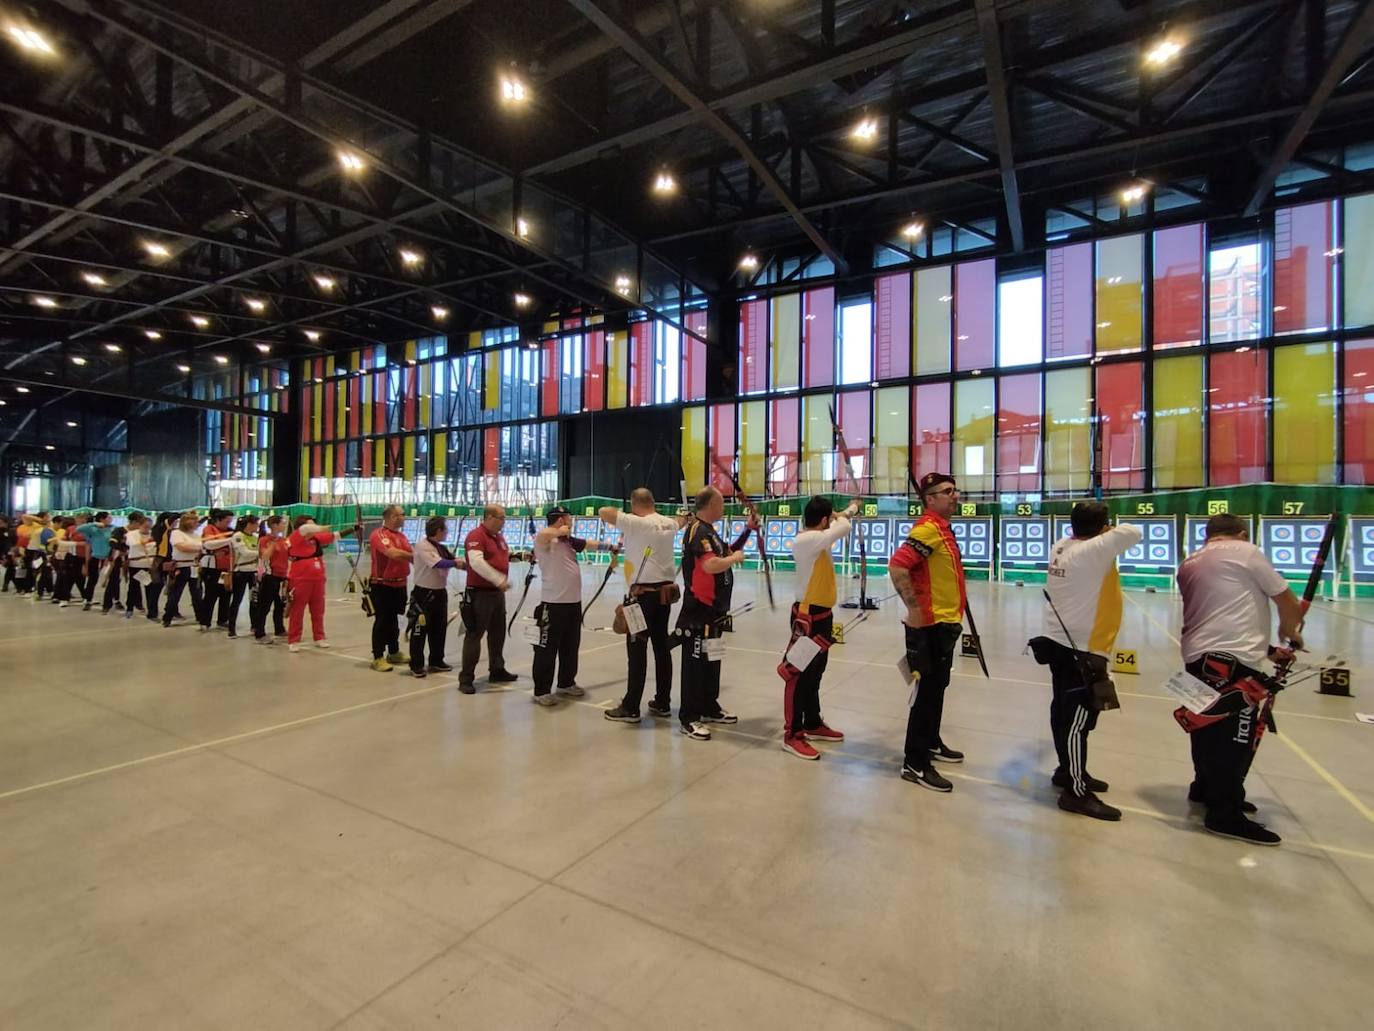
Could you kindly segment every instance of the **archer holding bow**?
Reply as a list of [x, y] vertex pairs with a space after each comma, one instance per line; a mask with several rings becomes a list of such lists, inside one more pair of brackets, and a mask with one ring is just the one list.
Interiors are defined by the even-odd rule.
[[505, 594], [511, 587], [509, 576], [511, 554], [503, 532], [507, 516], [504, 506], [492, 504], [485, 507], [482, 520], [464, 539], [463, 549], [467, 564], [466, 586], [459, 606], [465, 629], [458, 689], [463, 694], [475, 694], [475, 670], [480, 657], [483, 637], [487, 639], [490, 684], [511, 683], [519, 678], [505, 668], [503, 651], [507, 633]]
[[[582, 579], [577, 557], [583, 551], [610, 550], [614, 562], [618, 549], [601, 541], [589, 542], [573, 535], [573, 516], [569, 509], [555, 505], [546, 512], [547, 526], [536, 533], [533, 547], [537, 564], [542, 572], [540, 583], [541, 599], [533, 612], [539, 635], [534, 647], [532, 675], [534, 682], [533, 702], [547, 707], [555, 705], [558, 697], [582, 698], [585, 692], [576, 682], [582, 622]], [[557, 675], [556, 697], [554, 692], [555, 671]]]

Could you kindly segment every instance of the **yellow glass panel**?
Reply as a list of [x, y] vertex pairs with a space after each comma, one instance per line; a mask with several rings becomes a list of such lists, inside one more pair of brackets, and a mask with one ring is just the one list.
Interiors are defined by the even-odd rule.
[[1374, 280], [1374, 194], [1346, 198], [1342, 203], [1344, 210], [1344, 225], [1343, 286], [1345, 325], [1352, 328], [1374, 324], [1374, 290], [1369, 289]]
[[560, 327], [559, 321], [555, 319], [556, 320], [546, 321], [543, 324], [543, 334], [554, 334], [558, 332]]
[[430, 363], [420, 367], [419, 386], [419, 426], [428, 428], [431, 424], [431, 409], [433, 393], [434, 364]]
[[331, 354], [324, 359], [324, 366], [323, 377], [327, 378], [333, 375], [336, 370], [335, 361], [335, 357]]
[[1045, 379], [1044, 394], [1045, 410], [1044, 489], [1056, 491], [1082, 491], [1091, 486], [1091, 371], [1088, 367], [1048, 372]]
[[327, 481], [333, 477], [333, 466], [334, 446], [326, 446], [322, 448], [322, 475]]
[[483, 409], [487, 411], [494, 411], [499, 408], [500, 400], [501, 366], [501, 351], [491, 351], [483, 355], [485, 382]]
[[364, 433], [370, 433], [374, 425], [373, 417], [372, 384], [372, 378], [370, 375], [362, 378], [361, 385], [362, 415], [360, 424]]
[[1204, 464], [1202, 392], [1203, 367], [1201, 355], [1154, 361], [1152, 384], [1154, 410], [1152, 414], [1154, 486], [1160, 488], [1195, 487], [1204, 483]]
[[430, 454], [433, 478], [442, 479], [446, 476], [447, 456], [448, 451], [447, 442], [447, 434], [441, 432], [434, 434], [431, 440]]
[[994, 384], [992, 380], [972, 379], [955, 382], [955, 423], [952, 449], [953, 469], [960, 488], [964, 493], [983, 493], [993, 491], [995, 467], [994, 432], [995, 423], [994, 396]]
[[915, 276], [913, 318], [914, 367], [916, 376], [950, 371], [950, 354], [952, 311], [952, 269], [948, 266], [917, 269]]
[[406, 436], [403, 441], [403, 468], [402, 475], [405, 480], [409, 481], [415, 479], [416, 436]]
[[336, 423], [334, 437], [338, 440], [344, 440], [347, 435], [348, 380], [344, 378], [335, 384], [335, 409]]
[[800, 294], [788, 294], [773, 298], [771, 305], [772, 380], [774, 389], [790, 389], [799, 387], [800, 357]]
[[874, 395], [876, 433], [873, 444], [873, 489], [875, 493], [904, 493], [907, 488], [910, 447], [908, 430], [910, 390], [906, 387], [888, 387], [877, 390]]
[[1096, 298], [1096, 350], [1098, 354], [1137, 351], [1142, 347], [1142, 301], [1143, 245], [1141, 236], [1136, 234], [1102, 240], [1097, 243]]
[[312, 430], [310, 438], [313, 441], [323, 439], [322, 420], [323, 394], [322, 384], [312, 391], [312, 417], [311, 422]]
[[404, 355], [405, 359], [412, 361], [416, 360], [418, 355], [418, 350], [417, 341], [413, 340], [409, 340], [404, 342]]
[[482, 345], [482, 336], [481, 331], [470, 331], [468, 334], [468, 348], [474, 350], [479, 349]]
[[681, 450], [683, 474], [686, 479], [689, 496], [706, 483], [706, 408], [701, 406], [684, 408], [682, 412], [681, 437]]
[[766, 415], [766, 402], [762, 400], [744, 402], [739, 405], [739, 428], [737, 441], [738, 471], [740, 482], [746, 493], [762, 495], [765, 484], [765, 470], [767, 454]]
[[628, 336], [627, 331], [611, 331], [606, 334], [607, 344], [606, 370], [607, 386], [606, 408], [611, 409], [624, 409], [628, 402], [628, 381], [629, 359]]
[[829, 412], [832, 396], [828, 394], [803, 397], [802, 451], [800, 467], [800, 483], [803, 493], [815, 493], [826, 492], [832, 489], [831, 479], [832, 457], [834, 450], [834, 434]]
[[385, 444], [383, 438], [377, 438], [374, 442], [374, 457], [373, 474], [374, 478], [385, 478]]
[[1335, 365], [1333, 344], [1328, 343], [1280, 346], [1274, 350], [1273, 404], [1273, 481], [1282, 483], [1327, 484], [1335, 482]]
[[311, 449], [304, 446], [301, 450], [300, 467], [300, 477], [299, 496], [302, 501], [309, 501], [309, 486], [311, 463]]

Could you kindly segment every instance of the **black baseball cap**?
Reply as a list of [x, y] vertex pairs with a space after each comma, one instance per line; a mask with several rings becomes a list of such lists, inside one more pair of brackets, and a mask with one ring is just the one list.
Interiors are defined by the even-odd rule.
[[565, 516], [572, 516], [571, 510], [566, 507], [560, 505], [556, 505], [546, 511], [546, 523], [551, 526], [561, 518]]
[[943, 483], [955, 484], [956, 482], [953, 476], [943, 473], [931, 472], [924, 475], [919, 482], [919, 489], [922, 496], [926, 495]]

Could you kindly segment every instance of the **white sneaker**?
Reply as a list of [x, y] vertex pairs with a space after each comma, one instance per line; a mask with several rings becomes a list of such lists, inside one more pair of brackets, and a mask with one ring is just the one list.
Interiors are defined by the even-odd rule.
[[289, 652], [294, 653], [298, 653], [301, 649], [301, 645], [298, 643], [293, 643], [289, 645]]
[[573, 698], [579, 698], [584, 697], [586, 693], [584, 689], [575, 684], [567, 687], [560, 687], [555, 689], [555, 693], [562, 696]]
[[325, 639], [319, 639], [313, 642], [316, 648], [327, 648], [331, 647], [330, 643]]
[[255, 638], [255, 643], [260, 645], [271, 646], [275, 644], [274, 638], [267, 636], [259, 638]]
[[681, 733], [694, 739], [699, 740], [711, 740], [711, 732], [703, 722], [696, 721], [689, 724], [681, 725]]
[[532, 703], [545, 707], [551, 707], [557, 705], [557, 699], [552, 693], [541, 695], [532, 695]]
[[59, 602], [58, 606], [60, 609], [64, 609], [68, 607], [69, 603], [65, 601], [61, 601], [63, 602]]

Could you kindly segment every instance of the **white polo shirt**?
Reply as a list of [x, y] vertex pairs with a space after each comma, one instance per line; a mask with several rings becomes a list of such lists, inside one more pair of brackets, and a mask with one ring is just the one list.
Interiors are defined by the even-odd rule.
[[537, 536], [534, 548], [536, 564], [540, 575], [541, 602], [548, 604], [581, 603], [581, 572], [576, 553], [566, 539], [556, 537], [548, 543], [541, 543]]
[[[621, 512], [616, 518], [616, 527], [621, 531], [623, 568], [626, 582], [646, 584], [672, 582], [675, 578], [674, 542], [678, 529], [677, 520], [658, 513], [643, 516]], [[644, 553], [646, 548], [652, 549], [647, 559]]]
[[1184, 663], [1194, 661], [1209, 651], [1229, 652], [1245, 665], [1258, 669], [1267, 656], [1271, 640], [1270, 599], [1284, 593], [1290, 587], [1259, 548], [1246, 541], [1227, 539], [1211, 541], [1184, 560], [1177, 575], [1184, 606], [1181, 646]]
[[1055, 608], [1045, 603], [1042, 621], [1042, 634], [1067, 647], [1071, 645], [1060, 625], [1061, 618], [1078, 649], [1103, 656], [1110, 655], [1122, 620], [1123, 600], [1116, 565], [1117, 557], [1142, 541], [1143, 533], [1139, 527], [1123, 523], [1093, 538], [1063, 538], [1053, 545], [1047, 569], [1046, 588]]

